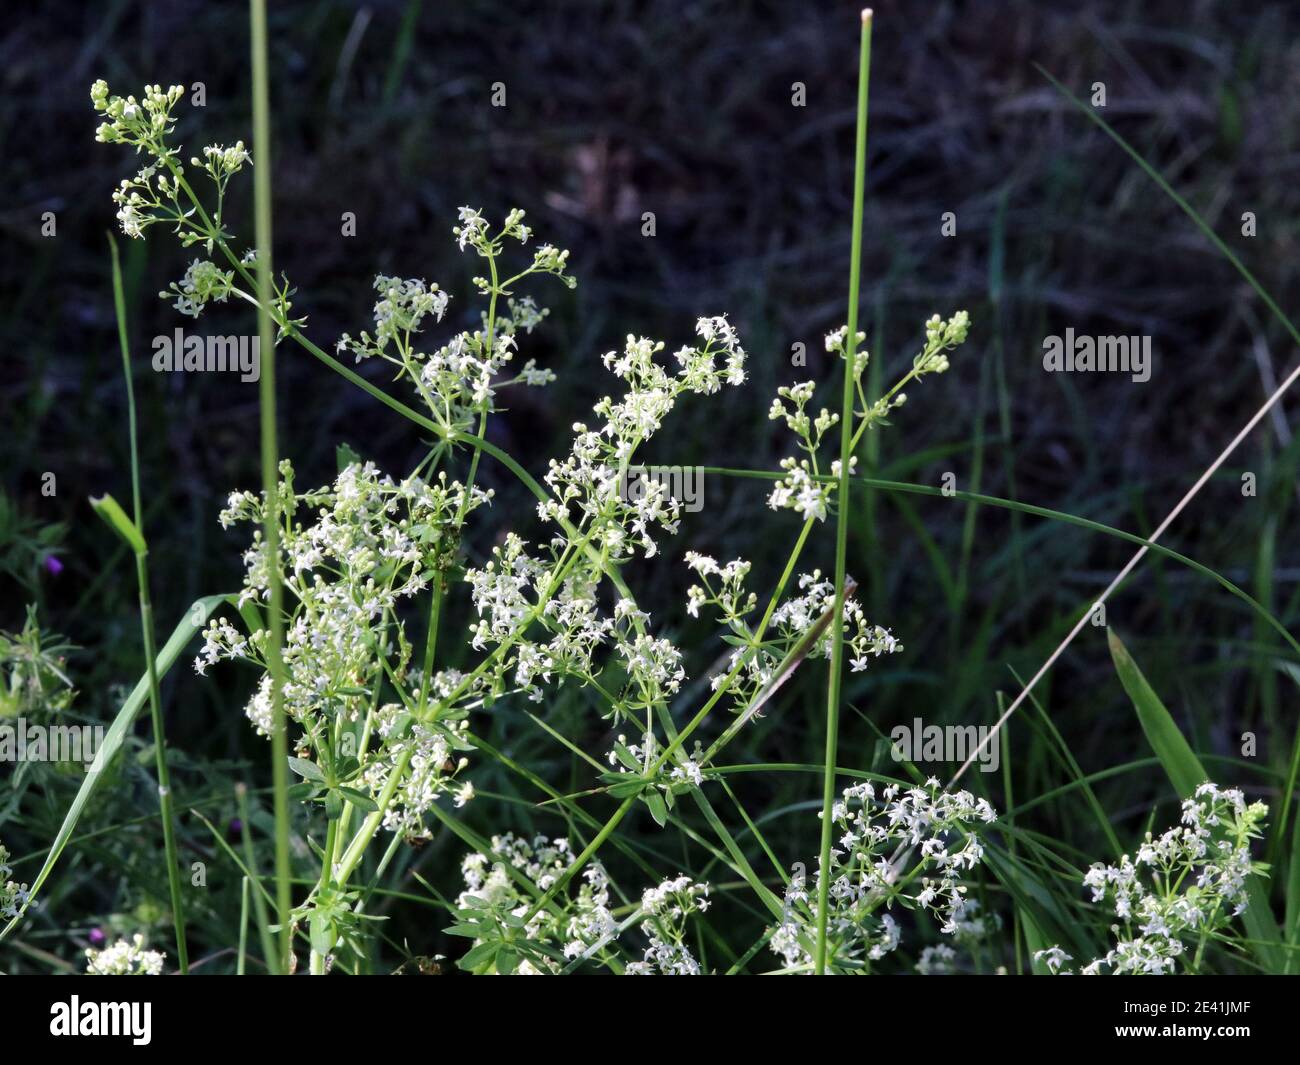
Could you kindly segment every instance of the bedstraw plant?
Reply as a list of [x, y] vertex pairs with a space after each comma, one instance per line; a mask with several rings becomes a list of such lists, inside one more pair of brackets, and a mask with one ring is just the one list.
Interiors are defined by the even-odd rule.
[[[324, 343], [311, 339], [304, 295], [271, 266], [265, 23], [254, 4], [254, 149], [241, 140], [186, 153], [176, 139], [181, 85], [118, 96], [100, 79], [90, 89], [99, 142], [131, 150], [138, 168], [111, 194], [121, 235], [139, 241], [169, 231], [190, 262], [159, 296], [186, 319], [256, 310], [263, 342], [261, 487], [234, 487], [216, 519], [241, 545], [242, 588], [196, 605], [197, 673], [243, 667], [254, 675], [246, 726], [268, 741], [273, 770], [275, 875], [261, 876], [243, 789], [239, 847], [220, 845], [244, 878], [243, 923], [255, 922], [268, 971], [367, 972], [387, 923], [373, 907], [401, 850], [434, 841], [462, 890], [448, 898], [421, 877], [441, 921], [399, 933], [414, 953], [461, 941], [455, 963], [467, 973], [689, 975], [717, 972], [834, 973], [1007, 971], [1027, 939], [1038, 971], [1072, 972], [1074, 951], [1097, 951], [1081, 973], [1201, 971], [1214, 945], [1232, 947], [1233, 921], [1252, 905], [1251, 877], [1266, 871], [1249, 852], [1268, 810], [1199, 777], [1179, 826], [1082, 879], [1118, 922], [1107, 945], [1087, 931], [1051, 946], [1055, 929], [1028, 917], [1045, 863], [1037, 840], [999, 817], [990, 800], [900, 765], [898, 776], [837, 762], [843, 675], [886, 668], [907, 637], [868, 613], [846, 564], [853, 490], [866, 437], [911, 414], [917, 387], [947, 370], [972, 328], [964, 310], [924, 321], [912, 363], [889, 388], [875, 387], [859, 315], [871, 17], [863, 15], [847, 323], [824, 338], [840, 380], [838, 411], [820, 404], [815, 380], [780, 386], [767, 412], [790, 441], [779, 471], [739, 471], [770, 480], [765, 521], [789, 545], [778, 571], [686, 550], [671, 595], [652, 598], [632, 586], [638, 564], [674, 543], [689, 519], [666, 483], [648, 479], [636, 495], [623, 488], [682, 404], [713, 404], [747, 384], [750, 355], [725, 313], [701, 317], [672, 342], [630, 333], [601, 357], [608, 392], [571, 423], [571, 444], [535, 472], [492, 441], [491, 425], [518, 391], [564, 387], [527, 349], [548, 318], [547, 290], [575, 286], [566, 251], [538, 240], [522, 209], [493, 218], [467, 205], [449, 222], [450, 240], [477, 265], [470, 292], [451, 292], [426, 277], [375, 276], [369, 322]], [[783, 685], [826, 663], [823, 794], [801, 854], [777, 855], [730, 784], [726, 753], [738, 736], [767, 728]], [[387, 406], [426, 446], [412, 468], [392, 471], [341, 442], [333, 479], [308, 484], [277, 450], [274, 372], [276, 352], [299, 349]], [[135, 452], [132, 516], [107, 499], [99, 508], [135, 549], [177, 967], [185, 971], [187, 940], [180, 892]], [[565, 834], [477, 833], [495, 809], [474, 784], [484, 766], [523, 779], [566, 824]], [[576, 757], [586, 779], [551, 779], [489, 744], [483, 722], [506, 709], [529, 718]], [[89, 973], [158, 974], [169, 961], [138, 935], [86, 953]], [[12, 929], [28, 910], [67, 836], [52, 852], [34, 889], [17, 882], [0, 847], [0, 908]], [[480, 475], [483, 461], [497, 463], [535, 499], [532, 513], [501, 514]], [[256, 239], [245, 244], [227, 214], [231, 186], [253, 170]], [[551, 710], [575, 690], [605, 748], [590, 752]], [[736, 943], [727, 920], [744, 906], [764, 927], [756, 943]], [[685, 647], [674, 641], [685, 617], [712, 624], [713, 639]], [[619, 832], [634, 812], [660, 829], [648, 844]], [[672, 837], [708, 856], [704, 874], [678, 858]]]

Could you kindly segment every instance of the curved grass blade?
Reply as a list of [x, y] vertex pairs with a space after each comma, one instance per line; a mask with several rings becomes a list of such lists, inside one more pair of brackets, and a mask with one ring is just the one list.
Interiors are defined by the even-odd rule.
[[1180, 730], [1114, 630], [1108, 629], [1108, 644], [1119, 678], [1137, 713], [1143, 732], [1181, 798], [1190, 798], [1198, 786], [1210, 778]]
[[[102, 744], [60, 827], [41, 869], [32, 883], [27, 905], [0, 930], [0, 942], [7, 938], [38, 894], [61, 856], [98, 785], [102, 774], [117, 754], [148, 699], [150, 678], [146, 675], [141, 677], [107, 730]], [[197, 600], [177, 625], [156, 658], [157, 677], [164, 676], [211, 614], [221, 604], [237, 602], [234, 595], [214, 595]]]

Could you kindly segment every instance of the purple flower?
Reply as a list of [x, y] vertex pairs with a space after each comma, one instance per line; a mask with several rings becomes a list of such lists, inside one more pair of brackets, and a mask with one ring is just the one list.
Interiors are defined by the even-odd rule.
[[59, 559], [52, 555], [46, 557], [43, 564], [45, 569], [53, 576], [57, 576], [65, 569], [64, 565]]
[[91, 944], [97, 947], [101, 946], [106, 940], [106, 936], [104, 932], [101, 928], [97, 927], [91, 930], [88, 937]]

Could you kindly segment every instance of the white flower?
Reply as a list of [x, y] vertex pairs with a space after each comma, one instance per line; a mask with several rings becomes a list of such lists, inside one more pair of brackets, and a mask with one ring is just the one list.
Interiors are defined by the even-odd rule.
[[160, 975], [166, 957], [164, 953], [145, 949], [143, 935], [136, 934], [131, 941], [121, 940], [102, 950], [86, 949], [87, 975]]
[[[940, 922], [940, 932], [968, 942], [985, 937], [997, 924], [979, 913], [977, 904], [966, 900], [959, 870], [977, 863], [982, 853], [974, 838], [979, 824], [995, 819], [989, 803], [964, 791], [945, 792], [933, 778], [923, 786], [902, 791], [894, 784], [885, 788], [878, 799], [870, 783], [847, 787], [831, 810], [839, 832], [839, 848], [833, 849], [830, 869], [828, 930], [831, 964], [880, 960], [897, 948], [902, 935], [898, 923], [881, 908], [899, 892], [912, 909], [931, 912]], [[815, 913], [802, 877], [794, 877], [787, 888], [782, 916], [768, 944], [790, 970], [810, 971], [812, 960], [807, 946], [816, 940]], [[915, 853], [916, 868], [906, 872], [894, 864], [894, 854]], [[954, 855], [954, 843], [963, 839], [966, 845]]]
[[1123, 925], [1113, 925], [1117, 938], [1114, 948], [1082, 969], [1083, 974], [1169, 974], [1175, 972], [1177, 959], [1185, 955], [1184, 938], [1200, 941], [1226, 928], [1247, 906], [1246, 880], [1253, 870], [1250, 842], [1261, 834], [1267, 807], [1262, 803], [1247, 804], [1241, 791], [1206, 782], [1197, 788], [1194, 797], [1182, 803], [1181, 825], [1153, 838], [1149, 832], [1133, 859], [1123, 854], [1117, 866], [1094, 864], [1082, 878], [1095, 903], [1108, 901]]
[[1054, 946], [1043, 950], [1036, 951], [1033, 956], [1035, 961], [1040, 961], [1047, 966], [1051, 973], [1056, 974], [1069, 962], [1073, 960], [1072, 956], [1068, 954], [1059, 947]]

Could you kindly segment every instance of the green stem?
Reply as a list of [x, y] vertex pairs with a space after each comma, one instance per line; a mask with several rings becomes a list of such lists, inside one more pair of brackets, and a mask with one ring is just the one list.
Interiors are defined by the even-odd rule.
[[[175, 833], [175, 820], [166, 755], [166, 744], [161, 708], [160, 687], [156, 661], [157, 654], [150, 593], [146, 550], [136, 552], [136, 567], [142, 630], [149, 690], [149, 700], [164, 843], [167, 864], [169, 893], [176, 940], [179, 973], [188, 974], [188, 958]], [[132, 520], [143, 539], [143, 511], [141, 501], [136, 411], [120, 262], [115, 240], [110, 237], [115, 308], [127, 395], [132, 491]]]
[[274, 793], [276, 897], [280, 930], [279, 973], [289, 972], [291, 943], [290, 914], [291, 910], [288, 783], [288, 743], [283, 701], [283, 589], [281, 580], [275, 370], [275, 338], [269, 309], [272, 299], [271, 163], [266, 14], [265, 0], [250, 0], [253, 88], [254, 199], [258, 317], [261, 369], [259, 392], [262, 479], [265, 498], [263, 535], [269, 566], [268, 640], [265, 657], [271, 681], [273, 789]]
[[240, 929], [237, 954], [236, 975], [246, 975], [247, 944], [247, 938], [249, 918], [250, 882], [248, 877], [244, 876], [241, 880], [241, 896]]
[[[322, 850], [321, 868], [316, 889], [318, 895], [328, 888], [332, 878], [334, 852], [338, 835], [339, 823], [337, 819], [332, 819], [328, 822], [326, 842]], [[311, 975], [324, 975], [329, 950], [318, 951], [313, 945], [309, 958], [309, 971]]]
[[831, 659], [827, 698], [822, 817], [816, 919], [815, 973], [826, 974], [830, 857], [834, 827], [831, 816], [835, 796], [840, 694], [844, 655], [842, 614], [844, 609], [851, 475], [850, 467], [853, 439], [853, 402], [856, 377], [854, 372], [861, 266], [861, 248], [865, 179], [869, 69], [872, 21], [870, 9], [862, 14], [856, 138], [849, 292], [842, 409], [837, 512], [834, 610], [831, 625]]
[[[241, 840], [245, 864], [254, 884], [260, 887], [261, 879], [251, 833], [251, 818], [247, 787], [240, 781], [235, 786], [241, 829]], [[271, 931], [266, 904], [260, 889], [253, 892], [254, 913], [256, 918], [265, 962], [268, 972], [275, 972], [277, 955], [274, 937]]]

